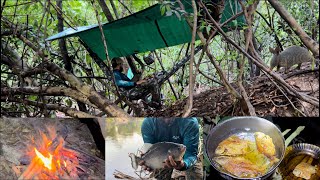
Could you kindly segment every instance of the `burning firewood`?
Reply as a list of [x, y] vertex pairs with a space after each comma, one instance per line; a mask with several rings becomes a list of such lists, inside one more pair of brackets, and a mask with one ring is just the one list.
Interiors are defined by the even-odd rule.
[[[24, 172], [20, 175], [19, 180], [26, 179], [79, 179], [81, 175], [84, 177], [89, 176], [90, 172], [87, 167], [83, 167], [83, 164], [90, 166], [94, 162], [94, 158], [91, 158], [82, 154], [76, 150], [67, 149], [64, 145], [64, 140], [66, 137], [67, 132], [56, 134], [53, 140], [52, 140], [43, 133], [40, 133], [42, 137], [42, 141], [44, 141], [40, 143], [40, 148], [33, 147], [34, 151], [34, 156], [31, 161], [31, 162]], [[81, 161], [81, 163], [78, 162]]]
[[35, 173], [36, 174], [39, 173], [41, 171], [40, 166], [37, 165], [40, 163], [40, 159], [37, 158], [32, 160], [30, 165], [28, 167], [22, 174], [18, 179], [19, 180], [27, 179], [31, 179]]
[[[0, 151], [0, 179], [39, 179], [43, 180], [48, 179], [104, 179], [105, 175], [105, 161], [99, 157], [101, 152], [98, 150], [88, 128], [85, 126], [79, 127], [80, 122], [78, 120], [66, 119], [36, 119], [14, 118], [0, 120], [1, 127], [7, 127], [1, 131], [0, 136], [4, 138], [1, 142], [3, 155]], [[35, 151], [35, 148], [45, 158], [51, 163], [51, 170], [46, 167]], [[53, 155], [51, 159], [49, 154]], [[38, 162], [33, 162], [37, 159]]]

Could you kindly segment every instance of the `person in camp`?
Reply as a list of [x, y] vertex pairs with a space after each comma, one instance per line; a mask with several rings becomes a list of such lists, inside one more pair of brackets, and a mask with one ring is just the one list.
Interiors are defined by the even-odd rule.
[[[154, 171], [154, 176], [158, 179], [170, 179], [173, 169], [181, 171], [185, 171], [186, 177], [188, 179], [202, 179], [202, 167], [201, 162], [197, 162], [198, 149], [199, 141], [199, 124], [197, 118], [145, 118], [142, 124], [141, 131], [143, 139], [145, 145], [149, 144], [153, 144], [159, 142], [172, 142], [182, 144], [186, 146], [186, 150], [182, 160], [180, 161], [174, 161], [172, 156], [168, 156], [168, 157], [164, 162], [164, 169]], [[146, 170], [153, 171], [150, 168], [145, 166], [143, 161], [139, 163]]]
[[117, 86], [121, 88], [130, 89], [136, 86], [146, 82], [146, 80], [140, 80], [136, 82], [128, 78], [128, 76], [122, 72], [127, 72], [128, 70], [128, 69], [125, 65], [123, 60], [120, 58], [113, 58], [112, 61], [112, 66], [115, 79], [115, 82]]
[[147, 104], [155, 108], [159, 108], [161, 105], [160, 94], [158, 88], [152, 84], [148, 83], [145, 79], [135, 81], [132, 79], [138, 79], [134, 77], [134, 78], [130, 79], [125, 73], [128, 71], [128, 67], [125, 64], [123, 59], [119, 58], [113, 58], [112, 61], [113, 75], [114, 73], [115, 81], [116, 85], [118, 86], [121, 92], [125, 94], [126, 97], [130, 100], [134, 100], [143, 99], [146, 104], [148, 100], [146, 99], [148, 94], [151, 92], [152, 96], [151, 102]]

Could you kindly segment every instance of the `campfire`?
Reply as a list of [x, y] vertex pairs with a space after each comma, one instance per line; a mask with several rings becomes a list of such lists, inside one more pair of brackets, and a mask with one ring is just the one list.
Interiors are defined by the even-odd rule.
[[90, 170], [88, 169], [91, 165], [93, 163], [97, 161], [97, 159], [77, 150], [71, 148], [68, 148], [64, 140], [68, 133], [67, 131], [62, 133], [56, 133], [51, 127], [48, 135], [40, 131], [41, 138], [37, 139], [33, 139], [34, 144], [29, 147], [29, 151], [25, 156], [28, 166], [23, 172], [18, 179], [77, 179], [88, 178], [90, 174]]

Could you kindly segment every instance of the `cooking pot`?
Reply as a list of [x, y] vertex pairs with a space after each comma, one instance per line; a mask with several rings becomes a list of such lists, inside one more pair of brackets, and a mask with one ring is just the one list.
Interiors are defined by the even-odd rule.
[[[278, 128], [271, 122], [265, 119], [257, 117], [247, 116], [241, 117], [234, 117], [217, 124], [214, 128], [211, 129], [209, 133], [205, 142], [205, 153], [209, 160], [211, 165], [215, 168], [224, 179], [228, 179], [255, 180], [261, 180], [266, 179], [272, 175], [281, 162], [284, 156], [285, 150], [285, 141], [283, 136]], [[271, 137], [275, 146], [276, 150], [276, 156], [279, 160], [279, 162], [275, 163], [267, 172], [266, 174], [253, 178], [243, 178], [237, 177], [223, 170], [219, 164], [212, 159], [215, 157], [215, 151], [219, 144], [221, 142], [227, 138], [232, 135], [236, 135], [242, 138], [248, 139], [254, 141], [254, 132], [261, 132]]]

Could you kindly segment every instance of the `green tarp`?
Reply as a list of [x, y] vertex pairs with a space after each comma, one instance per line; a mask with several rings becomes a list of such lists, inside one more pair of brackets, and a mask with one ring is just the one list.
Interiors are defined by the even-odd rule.
[[[161, 5], [158, 4], [121, 19], [109, 23], [103, 24], [103, 29], [107, 44], [110, 59], [116, 57], [122, 57], [138, 53], [150, 51], [161, 48], [168, 47], [180, 44], [191, 42], [191, 29], [184, 18], [179, 19], [174, 12], [171, 16], [161, 15], [160, 11]], [[106, 57], [99, 28], [96, 24], [91, 26], [79, 27], [75, 30], [70, 28], [66, 30], [48, 38], [47, 40], [52, 40], [65, 37], [78, 36], [93, 52], [97, 54], [100, 59], [105, 60]], [[225, 8], [222, 15], [221, 23], [222, 23], [237, 13], [241, 11], [241, 6], [239, 5], [237, 0], [225, 0]], [[228, 24], [227, 28], [238, 27], [244, 25], [245, 21], [243, 16], [240, 16], [234, 21]], [[188, 0], [184, 1], [186, 12], [192, 12], [192, 8]]]

